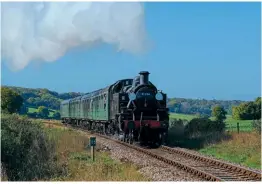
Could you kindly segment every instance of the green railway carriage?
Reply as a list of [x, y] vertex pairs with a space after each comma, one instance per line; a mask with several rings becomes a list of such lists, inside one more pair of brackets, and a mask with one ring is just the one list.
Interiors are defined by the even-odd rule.
[[61, 118], [69, 118], [70, 116], [69, 108], [69, 104], [71, 99], [67, 100], [65, 100], [61, 102], [60, 108]]
[[103, 121], [107, 121], [109, 116], [109, 109], [108, 111], [109, 105], [109, 92], [110, 86], [107, 87], [90, 93], [89, 93], [81, 97], [80, 117], [78, 118], [83, 119], [94, 120]]
[[128, 98], [125, 94], [125, 98], [120, 92], [123, 87], [128, 86], [132, 84], [132, 79], [124, 79], [119, 81], [105, 88], [86, 94], [82, 96], [67, 100], [63, 101], [61, 104], [61, 119], [68, 119], [82, 120], [103, 121], [108, 121], [115, 118], [115, 116], [119, 111], [120, 109], [118, 104], [121, 102], [121, 97], [123, 102], [127, 102]]
[[80, 116], [80, 108], [81, 96], [79, 97], [77, 97], [73, 99], [68, 103], [70, 104], [69, 107], [70, 117], [74, 119], [78, 119]]

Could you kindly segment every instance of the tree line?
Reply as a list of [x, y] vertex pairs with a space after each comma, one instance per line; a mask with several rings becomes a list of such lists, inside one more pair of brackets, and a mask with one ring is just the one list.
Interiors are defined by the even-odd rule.
[[71, 92], [65, 93], [58, 93], [54, 91], [51, 91], [47, 89], [36, 89], [19, 87], [9, 86], [3, 86], [3, 87], [11, 89], [20, 95], [23, 99], [23, 105], [26, 107], [31, 107], [38, 108], [39, 106], [43, 106], [48, 108], [49, 109], [59, 110], [60, 108], [60, 102], [67, 99], [74, 98], [78, 96], [82, 95], [82, 93]]
[[226, 101], [220, 100], [213, 100], [199, 99], [195, 99], [175, 98], [171, 98], [169, 99], [168, 100], [168, 107], [170, 111], [171, 112], [185, 114], [196, 114], [210, 116], [212, 115], [212, 108], [213, 108], [218, 105], [219, 106], [223, 107], [227, 114], [232, 114], [232, 107], [240, 104], [244, 101], [236, 100], [224, 100]]
[[[208, 116], [209, 118], [212, 114], [212, 109], [217, 106], [223, 107], [227, 114], [232, 114], [233, 118], [241, 120], [254, 119], [261, 119], [261, 97], [259, 97], [253, 102], [246, 102], [238, 100], [229, 100], [225, 101], [221, 100], [190, 99], [180, 98], [171, 98], [167, 100], [167, 104], [170, 112], [186, 114], [198, 114], [202, 117]], [[70, 92], [68, 93], [59, 93], [45, 89], [36, 89], [17, 87], [4, 86], [3, 89], [9, 89], [13, 91], [9, 93], [10, 98], [16, 98], [14, 106], [16, 106], [18, 102], [22, 104], [19, 111], [22, 114], [27, 114], [31, 117], [48, 117], [50, 109], [57, 111], [59, 111], [60, 107], [60, 102], [67, 99], [74, 98], [78, 96], [83, 95], [83, 93]], [[28, 107], [33, 107], [37, 109], [37, 112], [28, 113]], [[8, 109], [14, 111], [8, 106], [2, 106], [2, 109]], [[2, 104], [8, 104], [4, 101], [9, 99], [2, 99]], [[58, 114], [54, 113], [54, 118], [58, 118]], [[15, 93], [21, 96], [20, 97], [13, 94]], [[48, 114], [46, 109], [49, 109]]]

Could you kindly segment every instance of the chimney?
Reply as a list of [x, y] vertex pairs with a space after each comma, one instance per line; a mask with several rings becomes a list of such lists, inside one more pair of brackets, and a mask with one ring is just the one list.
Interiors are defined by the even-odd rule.
[[150, 73], [147, 71], [142, 71], [138, 74], [140, 74], [140, 85], [144, 84], [148, 84], [149, 82], [149, 78], [148, 77]]

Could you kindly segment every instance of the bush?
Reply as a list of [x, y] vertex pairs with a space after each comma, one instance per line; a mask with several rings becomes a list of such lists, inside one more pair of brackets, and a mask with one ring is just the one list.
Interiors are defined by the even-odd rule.
[[60, 113], [58, 112], [56, 112], [54, 113], [52, 118], [55, 119], [59, 120], [61, 117]]
[[36, 112], [32, 112], [34, 113], [27, 113], [28, 117], [31, 118], [37, 118], [38, 117]]
[[198, 117], [200, 118], [195, 118], [188, 122], [187, 120], [175, 119], [170, 121], [170, 124], [168, 136], [168, 141], [170, 146], [176, 146], [195, 149], [201, 148], [207, 144], [217, 142], [223, 139], [224, 137], [225, 123], [220, 121], [213, 121], [205, 117]]
[[37, 108], [39, 109], [38, 110], [37, 115], [41, 118], [48, 118], [49, 114], [49, 111], [47, 107], [41, 106]]
[[1, 142], [1, 152], [2, 150], [1, 161], [2, 163], [9, 181], [24, 181], [41, 180], [45, 180], [62, 173], [62, 168], [57, 164], [55, 152], [55, 147], [54, 143], [50, 140], [44, 131], [40, 124], [33, 122], [26, 118], [16, 115], [2, 115], [2, 126], [1, 133], [2, 137]]
[[223, 132], [225, 129], [225, 123], [221, 121], [213, 121], [207, 118], [194, 118], [186, 125], [185, 130], [185, 134], [189, 137], [197, 137], [206, 136], [214, 133], [215, 132]]
[[170, 122], [170, 124], [168, 134], [168, 140], [169, 144], [174, 145], [176, 145], [185, 138], [184, 136], [184, 132], [185, 126], [188, 122], [187, 120], [177, 119], [172, 119]]
[[186, 120], [178, 119], [174, 119], [170, 121], [169, 134], [170, 136], [174, 137], [178, 137], [183, 136], [184, 132], [185, 125], [189, 122]]

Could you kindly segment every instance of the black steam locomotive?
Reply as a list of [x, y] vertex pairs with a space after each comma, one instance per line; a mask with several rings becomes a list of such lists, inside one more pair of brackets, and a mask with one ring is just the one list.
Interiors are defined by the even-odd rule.
[[94, 130], [106, 134], [117, 135], [122, 140], [131, 144], [135, 141], [145, 145], [161, 145], [166, 143], [169, 123], [169, 119], [168, 110], [166, 102], [167, 97], [165, 93], [160, 92], [149, 80], [149, 72], [139, 72], [140, 76], [138, 76], [133, 79], [126, 79], [120, 80], [113, 84], [107, 87], [84, 95], [79, 97], [61, 102], [61, 118], [64, 123], [69, 123], [87, 127], [90, 130]]

